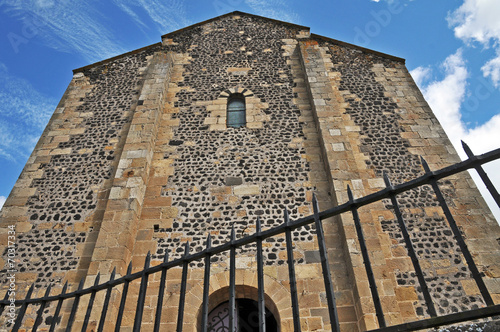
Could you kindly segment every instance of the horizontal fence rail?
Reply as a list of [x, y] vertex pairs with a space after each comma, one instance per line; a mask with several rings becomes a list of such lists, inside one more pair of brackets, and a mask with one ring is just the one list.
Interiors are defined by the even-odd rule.
[[[116, 271], [112, 272], [109, 281], [100, 283], [100, 277], [98, 273], [93, 286], [84, 289], [82, 280], [75, 291], [67, 292], [68, 286], [66, 282], [59, 295], [50, 295], [51, 287], [47, 289], [43, 297], [31, 298], [34, 288], [34, 283], [23, 300], [16, 300], [17, 316], [12, 328], [14, 332], [20, 329], [28, 307], [39, 306], [32, 331], [36, 331], [42, 320], [43, 311], [52, 302], [56, 307], [49, 331], [54, 331], [57, 326], [63, 304], [67, 301], [72, 300], [66, 331], [71, 331], [82, 296], [89, 295], [82, 331], [86, 330], [92, 311], [101, 311], [97, 331], [103, 331], [106, 319], [112, 290], [122, 284], [120, 302], [115, 320], [115, 331], [119, 331], [122, 323], [130, 283], [137, 280], [140, 284], [135, 313], [133, 331], [140, 331], [149, 279], [152, 274], [161, 273], [158, 296], [154, 317], [154, 331], [159, 331], [165, 290], [165, 281], [169, 270], [175, 267], [182, 268], [181, 283], [177, 316], [177, 331], [182, 332], [188, 269], [191, 262], [204, 261], [203, 293], [201, 323], [201, 331], [208, 331], [210, 326], [208, 322], [210, 275], [210, 258], [217, 254], [229, 252], [229, 331], [234, 331], [236, 326], [235, 309], [235, 291], [236, 251], [247, 245], [254, 243], [257, 247], [256, 253], [258, 289], [258, 321], [259, 331], [266, 331], [262, 245], [264, 240], [284, 233], [287, 255], [287, 262], [290, 287], [290, 303], [293, 315], [293, 323], [294, 331], [301, 331], [300, 317], [292, 241], [292, 231], [306, 225], [315, 225], [328, 310], [332, 331], [340, 331], [333, 283], [323, 230], [322, 220], [348, 212], [352, 214], [365, 267], [379, 328], [371, 331], [409, 331], [446, 325], [500, 315], [500, 305], [495, 305], [484, 283], [471, 254], [439, 188], [438, 181], [449, 176], [474, 168], [478, 173], [496, 202], [500, 206], [500, 197], [481, 165], [500, 158], [500, 149], [476, 156], [465, 143], [462, 143], [469, 159], [433, 172], [422, 157], [421, 162], [425, 173], [420, 177], [401, 184], [393, 185], [385, 172], [384, 177], [386, 188], [375, 193], [359, 198], [354, 198], [351, 189], [347, 187], [348, 201], [335, 207], [319, 212], [318, 201], [313, 194], [313, 215], [290, 221], [288, 211], [284, 210], [284, 219], [281, 225], [262, 231], [261, 220], [257, 217], [256, 230], [254, 234], [237, 239], [233, 228], [228, 242], [213, 248], [211, 241], [211, 235], [207, 236], [205, 250], [191, 254], [190, 243], [184, 243], [184, 253], [181, 258], [169, 261], [167, 251], [161, 264], [150, 267], [151, 253], [146, 256], [144, 267], [141, 271], [132, 274], [132, 263], [128, 264], [126, 275], [115, 279]], [[397, 200], [397, 195], [429, 183], [442, 209], [485, 303], [487, 307], [446, 315], [438, 316], [432, 300], [416, 253]], [[409, 255], [411, 259], [430, 318], [393, 326], [387, 326], [368, 252], [358, 211], [362, 207], [384, 199], [390, 200]], [[94, 304], [96, 294], [105, 290], [104, 303], [97, 308]], [[0, 316], [10, 303], [6, 293], [4, 299], [0, 301]]]

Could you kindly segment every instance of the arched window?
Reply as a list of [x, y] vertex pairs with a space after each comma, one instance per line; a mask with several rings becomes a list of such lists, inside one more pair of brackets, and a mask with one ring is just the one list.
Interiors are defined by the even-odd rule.
[[245, 97], [240, 93], [236, 93], [229, 96], [227, 106], [227, 117], [226, 121], [227, 127], [231, 127], [236, 128], [242, 127], [246, 125], [246, 114]]

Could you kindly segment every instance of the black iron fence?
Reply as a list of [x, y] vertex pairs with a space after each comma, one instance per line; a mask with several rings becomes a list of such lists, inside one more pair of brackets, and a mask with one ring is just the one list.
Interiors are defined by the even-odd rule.
[[[49, 303], [57, 304], [51, 321], [49, 331], [54, 331], [59, 321], [63, 302], [73, 300], [65, 331], [71, 331], [74, 323], [81, 297], [90, 295], [83, 324], [81, 331], [86, 331], [93, 309], [102, 311], [96, 331], [103, 331], [108, 311], [112, 290], [122, 284], [120, 301], [114, 331], [119, 331], [122, 321], [130, 282], [140, 279], [140, 284], [135, 313], [133, 331], [140, 331], [148, 285], [148, 278], [155, 273], [161, 273], [154, 322], [154, 331], [160, 331], [167, 273], [174, 267], [182, 267], [181, 284], [177, 315], [177, 331], [182, 331], [183, 326], [186, 289], [189, 264], [196, 261], [204, 261], [204, 274], [201, 330], [206, 332], [210, 326], [208, 322], [211, 257], [216, 254], [229, 252], [229, 331], [234, 331], [236, 322], [235, 312], [236, 300], [236, 251], [246, 245], [256, 244], [256, 252], [258, 291], [258, 331], [266, 331], [264, 284], [264, 261], [262, 253], [263, 240], [279, 235], [285, 234], [290, 290], [290, 303], [292, 308], [294, 331], [301, 331], [300, 317], [292, 240], [292, 230], [314, 223], [318, 244], [329, 316], [333, 331], [340, 331], [333, 284], [324, 236], [322, 220], [350, 212], [354, 220], [358, 239], [368, 279], [379, 328], [371, 331], [383, 332], [394, 331], [413, 331], [500, 315], [500, 304], [495, 305], [438, 185], [439, 180], [466, 170], [474, 168], [478, 173], [497, 204], [500, 208], [500, 196], [483, 169], [483, 164], [500, 158], [500, 149], [476, 156], [471, 151], [466, 144], [462, 144], [468, 156], [467, 160], [436, 171], [431, 171], [423, 158], [421, 160], [425, 174], [413, 180], [397, 185], [391, 184], [388, 175], [384, 174], [386, 188], [370, 195], [355, 199], [348, 187], [348, 202], [324, 211], [319, 211], [317, 199], [313, 197], [313, 215], [296, 220], [290, 220], [286, 209], [282, 225], [262, 231], [260, 218], [256, 223], [256, 232], [252, 235], [237, 239], [233, 227], [229, 242], [212, 248], [210, 234], [206, 240], [206, 249], [196, 253], [190, 253], [190, 243], [185, 243], [184, 254], [181, 258], [169, 261], [167, 251], [162, 264], [150, 267], [151, 254], [147, 255], [143, 271], [131, 274], [132, 266], [130, 262], [125, 276], [116, 279], [114, 270], [108, 282], [100, 283], [98, 274], [92, 287], [84, 289], [82, 279], [76, 291], [67, 293], [67, 283], [59, 295], [50, 295], [51, 287], [47, 289], [43, 297], [31, 299], [33, 284], [23, 300], [16, 300], [17, 314], [12, 330], [16, 331], [20, 329], [28, 307], [38, 307], [32, 331], [37, 331], [42, 322], [43, 313]], [[438, 316], [408, 230], [397, 200], [397, 195], [424, 185], [431, 185], [438, 202], [441, 207], [485, 303], [485, 307], [462, 312]], [[390, 199], [409, 255], [411, 259], [430, 318], [392, 326], [387, 326], [358, 213], [358, 209], [383, 199]], [[94, 305], [96, 294], [101, 291], [105, 293], [103, 305], [96, 309]], [[0, 304], [0, 316], [10, 304], [7, 292]]]

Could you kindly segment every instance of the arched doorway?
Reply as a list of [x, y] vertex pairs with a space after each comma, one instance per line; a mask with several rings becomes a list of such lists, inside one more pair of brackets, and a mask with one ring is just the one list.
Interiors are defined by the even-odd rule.
[[[245, 332], [258, 331], [258, 292], [257, 288], [249, 285], [235, 285], [236, 316], [239, 323], [237, 331]], [[208, 314], [208, 319], [207, 326], [210, 327], [207, 331], [224, 332], [231, 332], [229, 329], [229, 286], [224, 286], [211, 293], [209, 297]], [[266, 332], [281, 332], [282, 328], [281, 315], [274, 301], [266, 292], [264, 295], [264, 301], [266, 309]], [[197, 326], [196, 331], [201, 331], [202, 313], [202, 305], [199, 306], [197, 316]], [[215, 325], [217, 321], [223, 321], [223, 324]], [[268, 285], [271, 285], [272, 280], [268, 280]]]
[[[236, 299], [235, 314], [236, 319], [235, 323], [236, 331], [241, 332], [259, 332], [258, 302], [254, 300], [246, 298]], [[220, 304], [209, 313], [208, 320], [208, 332], [230, 332], [229, 323], [229, 302], [227, 301]], [[266, 326], [266, 332], [278, 332], [278, 324], [275, 317], [267, 307], [266, 310], [265, 316]]]

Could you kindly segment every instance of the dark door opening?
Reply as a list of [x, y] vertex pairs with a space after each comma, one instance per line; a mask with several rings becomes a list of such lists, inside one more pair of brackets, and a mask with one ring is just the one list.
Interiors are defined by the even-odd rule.
[[[236, 324], [236, 332], [259, 332], [258, 304], [256, 301], [249, 299], [236, 299], [235, 317], [237, 317]], [[208, 319], [208, 332], [230, 332], [229, 325], [229, 302], [224, 302], [210, 312]], [[273, 314], [266, 308], [266, 332], [278, 332], [278, 324]]]

